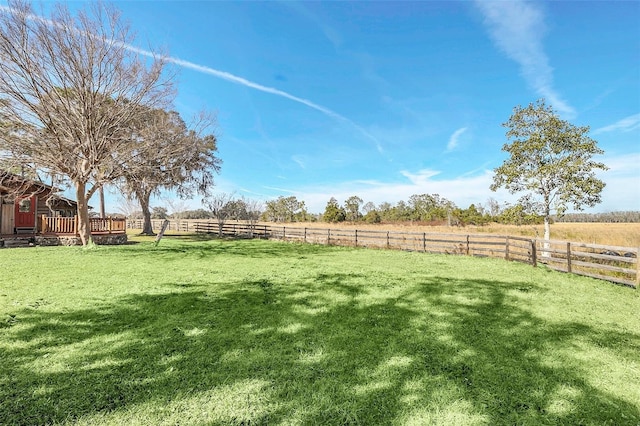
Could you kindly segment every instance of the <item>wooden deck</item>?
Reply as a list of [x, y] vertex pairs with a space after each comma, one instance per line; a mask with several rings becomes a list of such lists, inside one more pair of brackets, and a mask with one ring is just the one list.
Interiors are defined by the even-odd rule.
[[[48, 217], [44, 215], [38, 218], [35, 228], [21, 228], [19, 232], [8, 234], [0, 234], [1, 239], [27, 240], [39, 236], [79, 236], [77, 229], [77, 216], [71, 217]], [[90, 230], [92, 235], [126, 234], [126, 220], [122, 218], [90, 218]]]
[[[37, 234], [52, 235], [78, 235], [77, 226], [78, 220], [77, 216], [71, 217], [48, 217], [43, 215], [40, 218], [37, 229]], [[91, 235], [118, 234], [122, 234], [126, 233], [126, 219], [122, 218], [116, 218], [109, 217], [105, 218], [89, 218]]]
[[[77, 217], [48, 217], [44, 215], [38, 218], [35, 228], [20, 228], [17, 233], [9, 234], [0, 234], [0, 247], [4, 248], [17, 247], [49, 246], [62, 245], [77, 245], [81, 244], [80, 236], [77, 232]], [[127, 243], [126, 220], [118, 218], [90, 218], [90, 228], [95, 244], [123, 244]]]

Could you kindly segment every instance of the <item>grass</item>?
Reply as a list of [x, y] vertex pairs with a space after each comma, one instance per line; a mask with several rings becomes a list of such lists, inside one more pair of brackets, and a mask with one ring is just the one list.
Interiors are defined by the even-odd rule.
[[288, 424], [517, 425], [640, 425], [640, 292], [600, 281], [498, 260], [297, 244], [258, 240], [224, 241], [184, 235], [164, 238], [156, 248], [148, 238], [131, 245], [84, 250], [76, 247], [45, 247], [0, 250], [0, 424], [158, 425], [191, 424], [232, 425]]

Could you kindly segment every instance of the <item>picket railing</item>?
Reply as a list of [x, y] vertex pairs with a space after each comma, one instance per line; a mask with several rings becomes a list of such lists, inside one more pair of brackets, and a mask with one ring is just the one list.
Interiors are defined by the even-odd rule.
[[[77, 235], [77, 216], [71, 217], [49, 217], [43, 214], [40, 218], [39, 232], [44, 234]], [[122, 218], [89, 218], [90, 232], [93, 234], [121, 234], [126, 233], [126, 219]]]

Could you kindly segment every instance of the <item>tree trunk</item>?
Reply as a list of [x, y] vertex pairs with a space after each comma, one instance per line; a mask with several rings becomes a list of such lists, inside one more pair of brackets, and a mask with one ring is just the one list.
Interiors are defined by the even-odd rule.
[[544, 221], [544, 239], [548, 241], [550, 238], [550, 218], [547, 216], [545, 216]]
[[143, 226], [142, 235], [152, 235], [150, 236], [157, 235], [153, 232], [151, 220], [150, 206], [149, 208], [150, 200], [150, 194], [140, 194], [138, 197], [141, 207], [143, 215]]
[[105, 210], [105, 205], [104, 188], [101, 186], [99, 190], [100, 204], [100, 216], [101, 218], [105, 218], [106, 217]]
[[548, 197], [545, 197], [544, 225], [544, 239], [542, 257], [549, 257], [550, 255], [549, 251], [550, 243], [549, 244], [550, 236], [550, 213], [549, 202]]
[[93, 244], [92, 235], [91, 237], [88, 209], [88, 201], [86, 195], [86, 182], [76, 182], [77, 213], [78, 220], [77, 231], [80, 237], [82, 243], [85, 247]]

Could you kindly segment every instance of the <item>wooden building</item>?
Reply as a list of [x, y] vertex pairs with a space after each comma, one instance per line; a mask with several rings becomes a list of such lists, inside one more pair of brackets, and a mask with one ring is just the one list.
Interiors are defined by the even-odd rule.
[[72, 217], [76, 214], [77, 206], [76, 202], [60, 196], [56, 195], [57, 189], [44, 183], [24, 178], [10, 173], [0, 172], [0, 234], [18, 234], [23, 233], [34, 234], [38, 232], [38, 218], [43, 216], [52, 217]]
[[[24, 178], [8, 172], [0, 172], [0, 239], [15, 238], [30, 236], [58, 236], [77, 237], [77, 203], [72, 200], [59, 196], [57, 188], [40, 182]], [[89, 224], [92, 235], [99, 235], [126, 234], [126, 219], [92, 217]]]

